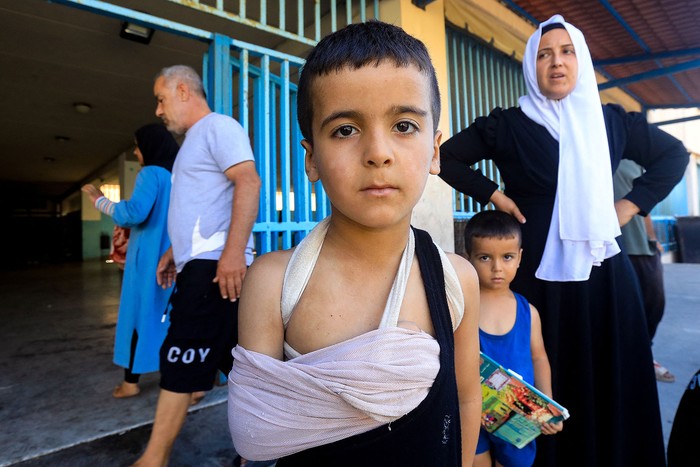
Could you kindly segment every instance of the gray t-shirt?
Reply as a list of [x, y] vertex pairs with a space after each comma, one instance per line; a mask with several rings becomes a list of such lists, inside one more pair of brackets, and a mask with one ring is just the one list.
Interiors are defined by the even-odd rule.
[[[234, 186], [224, 173], [228, 168], [245, 161], [254, 160], [248, 135], [238, 122], [231, 117], [211, 112], [190, 128], [176, 158], [172, 172], [172, 186], [168, 220], [168, 231], [172, 244], [174, 258], [178, 273], [190, 259], [207, 259], [218, 260], [224, 247], [230, 225]], [[253, 238], [251, 234], [246, 250], [246, 261], [248, 265], [253, 261]]]
[[[626, 225], [621, 228], [622, 236], [622, 241], [625, 251], [629, 255], [636, 255], [653, 256], [657, 251], [650, 248], [643, 218], [636, 214]], [[614, 175], [613, 179], [614, 197], [616, 201], [622, 198], [632, 190], [634, 180], [643, 174], [643, 168], [632, 160], [622, 159], [618, 168]]]

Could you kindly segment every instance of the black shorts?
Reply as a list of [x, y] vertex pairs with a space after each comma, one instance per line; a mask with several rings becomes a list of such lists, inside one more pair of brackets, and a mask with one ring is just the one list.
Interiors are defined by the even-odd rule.
[[216, 275], [217, 260], [190, 260], [177, 276], [175, 290], [171, 301], [170, 326], [160, 351], [161, 388], [175, 393], [185, 393], [210, 390], [219, 369], [227, 375], [231, 369], [233, 360], [231, 352], [237, 343], [237, 329], [238, 301], [234, 302], [222, 298], [218, 284], [212, 282]]

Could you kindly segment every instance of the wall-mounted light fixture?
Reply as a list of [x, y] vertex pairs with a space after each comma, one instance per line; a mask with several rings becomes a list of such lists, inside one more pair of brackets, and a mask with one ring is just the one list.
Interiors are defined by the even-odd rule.
[[154, 33], [154, 29], [144, 26], [130, 22], [122, 22], [120, 33], [120, 37], [137, 42], [145, 44], [149, 44]]
[[82, 114], [86, 114], [90, 112], [92, 108], [90, 104], [82, 102], [77, 102], [73, 104], [74, 110], [78, 113]]

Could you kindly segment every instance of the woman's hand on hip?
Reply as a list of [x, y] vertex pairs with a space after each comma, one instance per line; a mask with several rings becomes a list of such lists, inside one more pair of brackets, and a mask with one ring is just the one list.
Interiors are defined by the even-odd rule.
[[615, 208], [619, 223], [620, 227], [626, 225], [634, 216], [640, 212], [639, 206], [628, 200], [623, 198], [615, 202]]

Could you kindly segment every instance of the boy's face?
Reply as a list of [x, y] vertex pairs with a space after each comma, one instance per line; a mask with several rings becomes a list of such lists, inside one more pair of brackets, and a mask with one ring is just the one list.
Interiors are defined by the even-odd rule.
[[428, 174], [439, 174], [439, 147], [441, 132], [433, 133], [433, 117], [431, 113], [429, 79], [414, 66], [399, 68], [389, 61], [356, 69], [345, 68], [338, 72], [316, 77], [313, 82], [312, 102], [313, 110], [312, 130], [313, 144], [305, 140], [302, 144], [306, 151], [306, 172], [312, 183], [320, 179], [333, 207], [333, 214], [368, 227], [377, 228], [408, 220], [425, 187]]
[[480, 288], [486, 290], [501, 290], [508, 289], [515, 276], [520, 263], [522, 251], [519, 244], [519, 239], [515, 237], [505, 238], [482, 238], [474, 237], [472, 241], [472, 249], [469, 260], [474, 267], [479, 278]]

